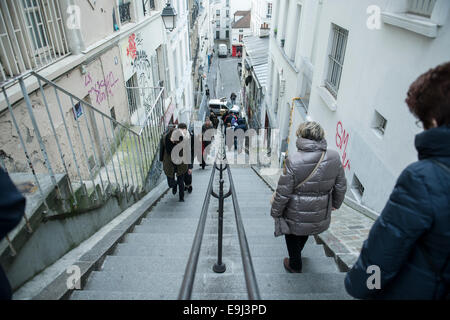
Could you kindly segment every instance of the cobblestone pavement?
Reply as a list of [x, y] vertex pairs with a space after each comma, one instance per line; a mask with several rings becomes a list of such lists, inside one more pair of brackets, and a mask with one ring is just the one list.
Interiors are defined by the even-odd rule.
[[[358, 257], [362, 247], [363, 243], [367, 238], [370, 230], [374, 222], [374, 220], [354, 209], [350, 207], [344, 202], [339, 210], [334, 211], [331, 217], [331, 223], [329, 229], [316, 237], [316, 240], [323, 243], [329, 255], [334, 257], [342, 271], [346, 271], [352, 267]], [[254, 167], [255, 171], [270, 185], [272, 189], [276, 188], [281, 171], [281, 169], [275, 174], [266, 176], [265, 172], [257, 167]]]

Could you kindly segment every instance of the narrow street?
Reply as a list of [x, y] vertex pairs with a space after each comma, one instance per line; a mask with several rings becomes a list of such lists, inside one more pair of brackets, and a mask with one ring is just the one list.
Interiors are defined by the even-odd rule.
[[217, 58], [218, 62], [217, 79], [217, 86], [216, 90], [219, 98], [224, 97], [229, 99], [232, 92], [236, 93], [237, 97], [236, 101], [240, 106], [240, 101], [241, 83], [239, 78], [238, 69], [238, 64], [241, 60], [232, 56], [227, 58]]
[[[0, 0], [0, 300], [179, 300], [178, 304], [145, 306], [152, 316], [162, 311], [165, 318], [172, 319], [231, 316], [261, 315], [265, 320], [281, 317], [268, 300], [450, 300], [450, 183], [450, 0], [361, 1], [273, 0], [114, 0], [42, 0], [26, 1]], [[219, 300], [250, 300], [229, 305], [221, 309]], [[293, 303], [293, 311], [303, 313], [303, 307]], [[189, 300], [216, 300], [203, 305]], [[22, 309], [38, 314], [34, 306]], [[318, 309], [337, 313], [335, 307]]]

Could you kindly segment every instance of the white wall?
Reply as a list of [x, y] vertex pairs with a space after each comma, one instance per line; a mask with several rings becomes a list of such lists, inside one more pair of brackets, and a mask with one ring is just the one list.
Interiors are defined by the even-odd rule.
[[[232, 31], [232, 35], [231, 40], [232, 45], [243, 45], [243, 41], [239, 42], [239, 35], [243, 35], [243, 37], [250, 35], [252, 35], [252, 33], [251, 28], [235, 29], [233, 27]], [[242, 31], [242, 32], [240, 31], [241, 29]]]
[[[191, 70], [192, 72], [192, 59], [189, 52], [189, 27], [188, 16], [189, 10], [185, 0], [177, 0], [172, 2], [177, 12], [177, 17], [176, 28], [171, 32], [166, 32], [169, 65], [171, 78], [171, 87], [172, 91], [170, 94], [172, 104], [176, 106], [174, 113], [174, 119], [180, 122], [189, 122], [193, 106], [193, 96]], [[176, 77], [179, 83], [174, 82]]]
[[[438, 29], [437, 38], [431, 38], [418, 33], [385, 23], [381, 23], [381, 30], [371, 30], [365, 25], [369, 15], [365, 12], [370, 5], [378, 5], [382, 11], [388, 10], [392, 2], [385, 0], [349, 0], [346, 7], [335, 1], [324, 1], [320, 4], [311, 0], [290, 0], [289, 18], [287, 22], [286, 36], [288, 40], [290, 30], [296, 30], [293, 24], [293, 4], [302, 4], [302, 12], [299, 33], [299, 42], [296, 48], [293, 62], [289, 57], [290, 47], [286, 44], [286, 56], [272, 33], [270, 56], [274, 63], [273, 78], [269, 88], [277, 87], [273, 81], [277, 73], [286, 80], [285, 94], [280, 99], [280, 110], [276, 117], [280, 128], [286, 130], [286, 113], [290, 109], [286, 106], [295, 97], [300, 96], [304, 75], [312, 74], [312, 89], [307, 116], [300, 108], [295, 108], [293, 127], [291, 131], [290, 150], [294, 149], [295, 137], [295, 128], [308, 117], [321, 123], [326, 132], [326, 137], [330, 148], [338, 150], [343, 158], [345, 152], [346, 175], [350, 187], [355, 173], [365, 188], [360, 204], [379, 213], [384, 206], [399, 174], [407, 165], [417, 160], [417, 153], [414, 147], [414, 136], [422, 130], [415, 126], [415, 119], [410, 113], [404, 101], [410, 84], [422, 73], [439, 64], [450, 60], [450, 15]], [[322, 88], [328, 67], [328, 57], [331, 27], [332, 22], [346, 29], [349, 33], [339, 91], [336, 100]], [[388, 121], [384, 135], [377, 134], [371, 127], [376, 109]], [[284, 4], [279, 9], [280, 14], [276, 19], [279, 34]], [[347, 147], [339, 144], [348, 133]], [[274, 13], [281, 0], [274, 0]], [[448, 1], [445, 8], [439, 10], [449, 13]]]
[[[270, 29], [271, 25], [271, 17], [268, 17], [268, 3], [272, 4], [272, 1], [264, 0], [251, 0], [251, 12], [252, 16], [251, 27], [253, 35], [258, 36], [267, 35], [269, 30], [261, 30], [261, 25], [266, 23]], [[273, 16], [273, 9], [272, 14]]]

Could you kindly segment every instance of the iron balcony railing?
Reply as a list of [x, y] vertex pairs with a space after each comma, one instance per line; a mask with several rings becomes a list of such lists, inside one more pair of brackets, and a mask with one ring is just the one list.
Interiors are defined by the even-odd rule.
[[36, 70], [45, 67], [70, 54], [61, 11], [60, 1], [54, 0], [2, 0], [0, 3], [0, 82], [19, 75], [29, 70]]
[[[182, 284], [179, 295], [179, 300], [189, 300], [191, 299], [200, 252], [208, 211], [211, 195], [219, 200], [218, 235], [218, 258], [213, 267], [213, 271], [217, 273], [225, 273], [226, 267], [222, 260], [223, 228], [224, 199], [230, 196], [232, 196], [234, 210], [243, 267], [249, 300], [259, 300], [261, 299], [259, 290], [244, 227], [230, 168], [226, 160], [226, 150], [223, 126], [223, 121], [221, 121], [215, 137], [220, 139], [220, 146], [214, 164], [202, 208], [201, 214], [186, 268]], [[213, 190], [213, 184], [216, 170], [220, 171], [219, 194], [216, 194]], [[224, 184], [223, 173], [227, 169], [230, 187], [230, 190], [225, 194], [223, 188]]]
[[129, 2], [125, 2], [127, 3], [123, 3], [119, 4], [119, 8], [120, 22], [123, 23], [130, 22], [131, 20], [131, 12], [130, 7], [131, 3]]
[[[111, 190], [133, 191], [139, 193], [146, 190], [147, 175], [158, 152], [160, 138], [165, 130], [164, 119], [164, 87], [160, 89], [140, 126], [131, 127], [118, 121], [111, 116], [97, 109], [88, 101], [75, 96], [55, 83], [44, 78], [33, 70], [0, 87], [7, 109], [1, 116], [11, 127], [10, 135], [0, 137], [0, 165], [10, 173], [29, 173], [35, 183], [39, 195], [43, 202], [47, 214], [52, 215], [41, 185], [42, 177], [49, 177], [59, 199], [67, 201], [76, 209], [81, 195], [101, 201], [105, 199]], [[58, 175], [67, 176], [70, 195], [62, 197], [57, 180]], [[23, 98], [13, 105], [8, 93], [11, 87], [15, 88], [19, 84]], [[24, 78], [28, 81], [35, 80], [38, 85], [38, 90], [32, 93], [27, 91]]]

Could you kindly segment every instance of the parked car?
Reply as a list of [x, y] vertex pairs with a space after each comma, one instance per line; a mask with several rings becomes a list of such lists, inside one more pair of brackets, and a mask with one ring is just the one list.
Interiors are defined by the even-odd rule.
[[213, 99], [209, 100], [209, 108], [211, 112], [217, 115], [222, 116], [228, 109], [227, 104], [227, 100], [226, 98], [222, 98], [220, 99]]
[[218, 56], [221, 57], [227, 57], [228, 55], [228, 49], [226, 44], [219, 44], [218, 51]]

